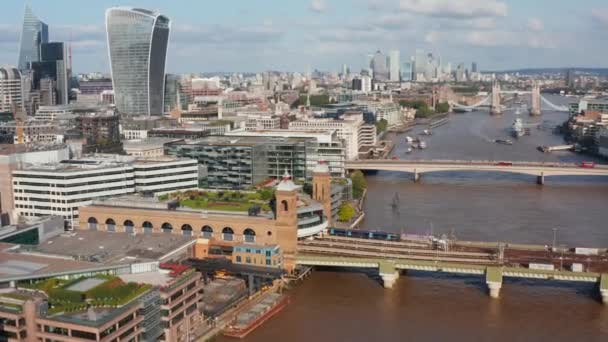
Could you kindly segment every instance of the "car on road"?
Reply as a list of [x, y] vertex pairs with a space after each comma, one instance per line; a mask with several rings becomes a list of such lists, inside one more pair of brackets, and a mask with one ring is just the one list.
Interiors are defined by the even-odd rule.
[[595, 163], [593, 162], [589, 162], [583, 161], [585, 162], [582, 162], [578, 165], [582, 168], [595, 168]]

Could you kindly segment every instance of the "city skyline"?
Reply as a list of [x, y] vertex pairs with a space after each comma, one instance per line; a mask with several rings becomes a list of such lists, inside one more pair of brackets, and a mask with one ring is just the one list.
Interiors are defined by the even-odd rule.
[[[71, 0], [60, 0], [52, 3], [41, 1], [27, 1], [36, 16], [49, 25], [50, 41], [72, 41], [75, 72], [110, 71], [104, 25], [104, 10], [115, 5], [134, 6], [160, 11], [171, 18], [174, 24], [170, 39], [166, 72], [262, 71], [266, 70], [303, 71], [307, 69], [338, 70], [345, 63], [356, 73], [364, 66], [365, 55], [381, 49], [385, 54], [392, 50], [400, 50], [402, 59], [414, 55], [417, 48], [436, 52], [454, 63], [477, 61], [483, 70], [501, 70], [534, 67], [606, 67], [604, 56], [608, 50], [602, 42], [602, 33], [608, 26], [608, 7], [598, 0], [589, 0], [584, 8], [576, 4], [541, 1], [530, 4], [520, 1], [461, 1], [456, 4], [441, 0], [422, 3], [411, 0], [310, 0], [287, 3], [271, 0], [249, 3], [228, 2], [207, 4], [190, 1], [175, 6], [161, 1], [139, 1], [120, 3], [113, 1], [96, 1], [72, 16], [79, 3]], [[26, 1], [10, 1], [2, 6], [12, 14], [0, 27], [0, 60], [5, 64], [17, 64], [20, 33]]]

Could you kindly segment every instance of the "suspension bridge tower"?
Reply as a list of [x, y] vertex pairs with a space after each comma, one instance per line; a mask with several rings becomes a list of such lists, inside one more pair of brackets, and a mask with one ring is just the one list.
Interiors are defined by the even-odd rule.
[[530, 115], [534, 116], [538, 116], [541, 115], [541, 102], [540, 87], [538, 83], [534, 82], [531, 94], [531, 100]]
[[498, 82], [495, 82], [492, 87], [491, 102], [490, 114], [493, 115], [500, 115], [502, 114], [502, 110], [500, 100], [500, 93], [501, 91], [500, 86]]

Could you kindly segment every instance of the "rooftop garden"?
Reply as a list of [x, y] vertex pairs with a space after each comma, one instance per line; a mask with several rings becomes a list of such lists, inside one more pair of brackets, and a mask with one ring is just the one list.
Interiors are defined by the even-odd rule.
[[14, 302], [15, 300], [20, 302], [25, 301], [30, 298], [29, 297], [16, 293], [10, 292], [12, 293], [4, 293], [0, 294], [0, 308], [8, 309], [11, 311], [22, 312], [22, 305], [17, 302]]
[[[86, 310], [88, 307], [101, 308], [115, 308], [126, 304], [147, 291], [153, 286], [147, 284], [127, 283], [123, 282], [120, 278], [111, 276], [98, 276], [93, 278], [80, 278], [72, 280], [66, 280], [54, 278], [29, 284], [20, 284], [19, 287], [42, 291], [48, 295], [49, 309], [48, 313], [51, 315], [61, 313], [68, 313]], [[84, 291], [79, 291], [68, 288], [88, 279], [97, 279], [103, 281], [97, 285]]]
[[160, 200], [177, 199], [181, 206], [196, 209], [216, 210], [225, 211], [248, 211], [251, 209], [258, 208], [262, 211], [271, 211], [269, 202], [274, 196], [274, 189], [265, 188], [252, 192], [230, 191], [219, 191], [215, 192], [209, 191], [197, 191], [195, 190], [183, 192], [178, 192], [165, 195], [159, 197]]

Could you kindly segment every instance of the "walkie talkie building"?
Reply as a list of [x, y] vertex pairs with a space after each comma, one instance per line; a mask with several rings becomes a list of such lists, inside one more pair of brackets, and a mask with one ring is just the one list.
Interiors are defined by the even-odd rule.
[[121, 114], [134, 115], [162, 115], [163, 111], [165, 72], [165, 65], [170, 29], [170, 19], [160, 13], [138, 8], [117, 7], [106, 10], [106, 25], [108, 45], [116, 108]]

